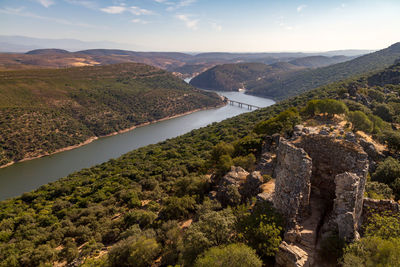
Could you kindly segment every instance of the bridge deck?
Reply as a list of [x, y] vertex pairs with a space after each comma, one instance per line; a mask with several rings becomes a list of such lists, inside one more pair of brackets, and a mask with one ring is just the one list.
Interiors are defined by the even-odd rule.
[[233, 100], [229, 99], [226, 100], [232, 105], [236, 104], [234, 103], [238, 104], [239, 107], [243, 107], [243, 105], [247, 106], [247, 108], [251, 110], [251, 109], [255, 108], [256, 109], [260, 109], [261, 107], [246, 103]]

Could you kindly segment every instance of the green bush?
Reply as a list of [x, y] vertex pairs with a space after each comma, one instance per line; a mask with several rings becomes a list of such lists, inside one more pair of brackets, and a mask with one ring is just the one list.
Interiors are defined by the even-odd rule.
[[151, 225], [157, 217], [157, 216], [158, 215], [153, 212], [144, 210], [135, 210], [125, 214], [125, 215], [123, 219], [126, 226], [127, 227], [137, 224], [142, 228], [146, 227], [150, 227]]
[[110, 266], [115, 267], [128, 267], [132, 266], [143, 267], [151, 266], [154, 261], [161, 251], [160, 246], [155, 239], [142, 236], [125, 239], [121, 241], [112, 247], [109, 253], [108, 259]]
[[353, 124], [353, 130], [358, 131], [363, 131], [367, 133], [371, 133], [373, 130], [373, 124], [366, 114], [360, 111], [356, 111], [352, 112], [349, 112], [348, 117], [349, 121]]
[[163, 203], [163, 207], [160, 212], [159, 217], [165, 221], [179, 219], [183, 219], [188, 217], [190, 213], [194, 212], [196, 207], [195, 206], [196, 202], [194, 198], [189, 196], [185, 196], [181, 198], [175, 197], [170, 197], [164, 200]]
[[373, 214], [368, 220], [367, 225], [365, 229], [365, 236], [377, 236], [384, 239], [400, 238], [400, 214], [384, 214], [383, 215], [377, 214]]
[[257, 155], [261, 152], [263, 139], [256, 135], [249, 135], [245, 137], [240, 139], [234, 143], [234, 147], [235, 151], [234, 152], [234, 156], [245, 156], [251, 153], [255, 155]]
[[220, 160], [221, 156], [226, 155], [232, 156], [235, 150], [233, 146], [233, 145], [225, 143], [226, 142], [222, 142], [213, 147], [213, 148], [211, 152], [211, 160], [214, 164], [218, 164]]
[[282, 240], [281, 236], [283, 232], [283, 224], [281, 216], [276, 212], [270, 204], [265, 203], [263, 204], [257, 204], [250, 212], [249, 207], [244, 205], [236, 209], [237, 221], [237, 227], [240, 239], [245, 243], [256, 250], [258, 254], [264, 259], [275, 255]]
[[394, 112], [390, 105], [384, 104], [379, 104], [375, 106], [373, 110], [373, 113], [378, 116], [384, 120], [388, 122], [392, 122], [393, 120]]
[[234, 227], [236, 219], [231, 210], [230, 209], [226, 209], [220, 212], [212, 211], [207, 212], [200, 217], [198, 222], [192, 224], [185, 233], [183, 243], [184, 251], [183, 256], [185, 264], [191, 265], [197, 257], [207, 249], [214, 246], [218, 246], [231, 243], [235, 236]]
[[370, 198], [377, 199], [389, 199], [391, 198], [393, 194], [393, 190], [386, 184], [372, 181], [373, 182], [367, 182], [365, 188], [365, 196]]
[[292, 132], [295, 125], [301, 122], [301, 118], [297, 109], [295, 108], [291, 108], [282, 112], [278, 115], [266, 121], [257, 124], [254, 129], [254, 132], [258, 134], [268, 135], [272, 135], [276, 133], [281, 133], [283, 134]]
[[317, 100], [313, 100], [309, 101], [303, 111], [304, 114], [308, 116], [312, 117], [319, 114], [323, 114], [325, 116], [332, 118], [334, 115], [339, 114], [344, 114], [348, 113], [348, 109], [346, 105], [342, 102], [337, 100], [331, 99], [325, 99], [321, 100], [315, 99]]
[[379, 164], [376, 170], [371, 177], [373, 181], [376, 181], [389, 185], [395, 181], [396, 179], [400, 177], [400, 162], [395, 159], [391, 157], [387, 157], [383, 162], [379, 163]]
[[227, 266], [232, 267], [262, 267], [262, 262], [257, 255], [254, 250], [243, 244], [238, 244], [231, 244], [227, 246], [214, 247], [209, 249], [202, 255], [197, 259], [194, 265], [196, 267], [207, 267], [211, 266], [216, 267], [223, 267]]
[[390, 131], [384, 131], [380, 138], [381, 140], [381, 142], [386, 142], [389, 148], [397, 152], [398, 151], [400, 151], [400, 133], [397, 131], [392, 131], [388, 130]]
[[255, 158], [254, 154], [250, 153], [249, 155], [245, 156], [240, 156], [233, 159], [233, 162], [235, 166], [239, 166], [249, 171], [253, 171], [254, 170], [254, 166], [256, 162], [256, 156]]
[[387, 240], [375, 236], [369, 237], [363, 238], [359, 241], [349, 245], [345, 250], [342, 262], [343, 267], [366, 267], [385, 266], [392, 267], [396, 266], [400, 266], [400, 238], [394, 238]]

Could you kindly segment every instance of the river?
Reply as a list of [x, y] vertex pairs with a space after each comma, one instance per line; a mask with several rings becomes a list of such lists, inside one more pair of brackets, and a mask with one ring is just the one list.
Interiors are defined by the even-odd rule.
[[[55, 181], [76, 171], [96, 165], [107, 161], [112, 158], [116, 158], [132, 150], [178, 136], [193, 130], [249, 111], [246, 107], [241, 108], [237, 106], [227, 105], [223, 107], [209, 110], [200, 111], [187, 115], [163, 121], [137, 128], [131, 131], [113, 136], [98, 139], [87, 145], [75, 149], [28, 161], [17, 163], [6, 168], [0, 169], [0, 200], [2, 200], [20, 195], [25, 192], [31, 191], [45, 184]], [[247, 95], [242, 92], [216, 92], [227, 97], [230, 99], [262, 107], [266, 107], [274, 104], [274, 101], [269, 99]]]

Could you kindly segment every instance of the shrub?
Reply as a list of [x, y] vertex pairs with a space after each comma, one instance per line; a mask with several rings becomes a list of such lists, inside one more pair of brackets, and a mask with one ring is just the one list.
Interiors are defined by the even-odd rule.
[[189, 214], [194, 212], [195, 210], [195, 206], [196, 202], [193, 197], [185, 196], [181, 198], [175, 197], [170, 197], [166, 199], [163, 203], [163, 207], [161, 211], [160, 212], [159, 217], [163, 219], [165, 221], [177, 219], [182, 219], [187, 218]]
[[249, 171], [253, 171], [254, 170], [254, 166], [256, 162], [256, 156], [255, 158], [254, 154], [250, 153], [249, 155], [245, 156], [240, 156], [233, 159], [233, 163], [235, 166], [239, 166]]
[[400, 178], [396, 178], [394, 182], [391, 184], [392, 190], [393, 188], [393, 192], [395, 196], [396, 201], [397, 200], [400, 200]]
[[382, 140], [380, 141], [386, 142], [389, 148], [397, 152], [398, 151], [400, 151], [400, 133], [396, 131], [384, 131], [380, 139]]
[[400, 163], [395, 159], [391, 157], [389, 157], [379, 164], [375, 172], [373, 173], [372, 178], [373, 181], [377, 181], [389, 185], [395, 181], [396, 179], [400, 177]]
[[112, 247], [110, 251], [108, 259], [110, 266], [121, 267], [125, 267], [134, 266], [141, 267], [150, 266], [161, 251], [160, 246], [154, 238], [148, 238], [144, 236], [139, 236], [126, 239], [121, 241]]
[[336, 114], [345, 114], [349, 111], [348, 110], [347, 106], [342, 102], [337, 100], [331, 99], [325, 99], [321, 100], [313, 100], [309, 101], [303, 111], [304, 114], [309, 116], [312, 117], [319, 114], [327, 115], [328, 117], [332, 117]]
[[189, 266], [193, 263], [197, 256], [204, 252], [207, 249], [211, 247], [230, 243], [234, 237], [234, 233], [235, 217], [230, 209], [226, 209], [220, 212], [210, 211], [200, 216], [199, 221], [190, 226], [185, 233], [183, 243], [184, 250], [183, 257], [185, 261], [185, 265], [188, 264]]
[[194, 265], [196, 267], [209, 267], [207, 266], [223, 267], [227, 266], [234, 267], [262, 267], [262, 262], [256, 254], [254, 250], [243, 244], [231, 244], [227, 246], [214, 247], [209, 249], [201, 256], [197, 259]]
[[234, 143], [234, 156], [243, 156], [247, 155], [251, 153], [257, 155], [261, 152], [262, 146], [262, 140], [260, 137], [253, 134], [254, 135], [249, 135], [245, 137], [240, 139]]
[[369, 133], [371, 133], [373, 130], [373, 124], [369, 119], [366, 114], [360, 111], [355, 111], [353, 112], [349, 112], [348, 117], [350, 121], [353, 125], [353, 130], [358, 131], [363, 131]]
[[400, 266], [400, 238], [394, 238], [387, 240], [375, 236], [369, 237], [363, 238], [359, 241], [349, 245], [345, 250], [343, 258], [342, 263], [344, 267], [352, 267], [357, 266], [361, 267], [390, 266]]
[[232, 156], [234, 152], [234, 147], [230, 144], [224, 143], [226, 142], [222, 142], [213, 147], [213, 148], [211, 152], [211, 160], [214, 164], [218, 164], [220, 160], [221, 156], [226, 155]]
[[378, 104], [378, 105], [374, 107], [373, 113], [381, 118], [386, 121], [391, 122], [392, 122], [394, 114], [394, 112], [390, 105], [384, 104]]
[[379, 199], [389, 199], [391, 198], [393, 194], [393, 190], [386, 184], [378, 182], [368, 182], [366, 183], [365, 192], [365, 196], [370, 198]]
[[373, 214], [368, 220], [367, 225], [365, 229], [365, 236], [377, 236], [383, 239], [400, 238], [400, 214], [389, 215], [383, 214], [384, 215], [377, 214]]
[[124, 222], [127, 227], [128, 227], [138, 223], [141, 228], [149, 227], [157, 217], [157, 216], [154, 212], [142, 210], [134, 210], [134, 211], [127, 213], [124, 217]]
[[237, 219], [237, 228], [241, 239], [252, 248], [256, 249], [257, 253], [264, 259], [268, 257], [274, 256], [282, 240], [281, 236], [283, 228], [282, 227], [282, 220], [280, 216], [273, 208], [270, 204], [266, 203], [264, 204], [257, 204], [251, 212], [247, 206], [242, 206], [236, 209]]
[[301, 121], [301, 118], [296, 108], [291, 108], [282, 112], [278, 115], [266, 121], [257, 124], [254, 129], [254, 132], [258, 134], [272, 135], [278, 133], [287, 134], [293, 131], [293, 127]]

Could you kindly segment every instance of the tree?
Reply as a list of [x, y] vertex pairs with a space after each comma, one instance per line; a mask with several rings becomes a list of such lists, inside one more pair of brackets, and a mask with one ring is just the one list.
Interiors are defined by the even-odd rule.
[[254, 170], [254, 166], [256, 162], [256, 157], [254, 156], [255, 155], [251, 153], [246, 156], [240, 156], [233, 159], [233, 162], [235, 166], [239, 166], [249, 171], [253, 171]]
[[366, 114], [360, 111], [355, 111], [353, 112], [349, 112], [348, 118], [353, 125], [353, 130], [358, 131], [363, 131], [369, 133], [373, 131], [373, 124], [369, 119]]
[[334, 99], [325, 99], [321, 100], [310, 100], [307, 104], [303, 111], [303, 113], [311, 117], [320, 114], [326, 115], [331, 118], [336, 114], [345, 114], [349, 111], [348, 110], [347, 106], [342, 102]]
[[389, 148], [397, 152], [398, 151], [400, 151], [400, 133], [396, 131], [384, 131], [382, 137], [382, 141], [386, 141]]
[[400, 238], [394, 238], [387, 240], [381, 238], [376, 236], [372, 236], [370, 237], [362, 238], [361, 240], [350, 245], [345, 249], [342, 264], [345, 267], [364, 267], [387, 266], [389, 267], [394, 266], [400, 266]]
[[379, 105], [375, 106], [373, 113], [378, 116], [384, 120], [388, 122], [392, 122], [394, 114], [392, 107], [386, 104], [377, 104]]
[[301, 118], [297, 109], [295, 108], [289, 108], [278, 115], [266, 121], [261, 122], [256, 125], [253, 131], [258, 134], [272, 135], [276, 133], [289, 133], [293, 130], [294, 126], [300, 122]]
[[194, 198], [189, 196], [185, 196], [181, 198], [175, 197], [170, 197], [164, 200], [163, 203], [163, 207], [161, 211], [160, 212], [159, 217], [163, 219], [165, 221], [177, 219], [182, 219], [187, 218], [189, 214], [194, 212], [196, 207], [195, 206], [196, 202]]
[[244, 205], [236, 209], [237, 221], [237, 229], [242, 240], [251, 247], [255, 249], [260, 256], [264, 259], [271, 256], [274, 256], [282, 240], [281, 236], [283, 228], [282, 225], [282, 219], [280, 216], [268, 202], [263, 204], [258, 204], [250, 211], [248, 207]]
[[200, 254], [210, 247], [222, 245], [230, 243], [234, 237], [234, 233], [235, 217], [229, 208], [219, 212], [210, 211], [200, 216], [199, 221], [191, 225], [187, 230], [184, 236], [184, 250], [183, 257], [185, 261], [185, 264], [191, 265], [199, 254]]
[[395, 181], [396, 179], [400, 177], [400, 162], [395, 159], [391, 157], [387, 157], [383, 162], [379, 163], [379, 164], [375, 172], [373, 173], [372, 178], [373, 181], [377, 181], [389, 185]]
[[218, 164], [219, 160], [220, 160], [221, 156], [226, 155], [232, 156], [234, 152], [234, 147], [230, 144], [224, 143], [226, 142], [222, 142], [214, 146], [214, 147], [211, 152], [211, 159], [214, 164]]
[[125, 267], [134, 266], [141, 267], [150, 266], [161, 251], [160, 246], [154, 238], [150, 238], [143, 236], [133, 237], [121, 241], [112, 247], [110, 251], [108, 259], [110, 266], [114, 267]]
[[391, 198], [393, 194], [393, 190], [386, 184], [374, 181], [370, 182], [367, 182], [365, 188], [365, 195], [370, 198], [379, 199], [389, 199]]
[[247, 246], [239, 243], [240, 244], [231, 244], [227, 246], [223, 246], [215, 247], [209, 249], [202, 255], [197, 259], [194, 265], [196, 267], [209, 267], [207, 266], [223, 267], [227, 266], [234, 267], [262, 267], [262, 262], [257, 255], [254, 250]]

